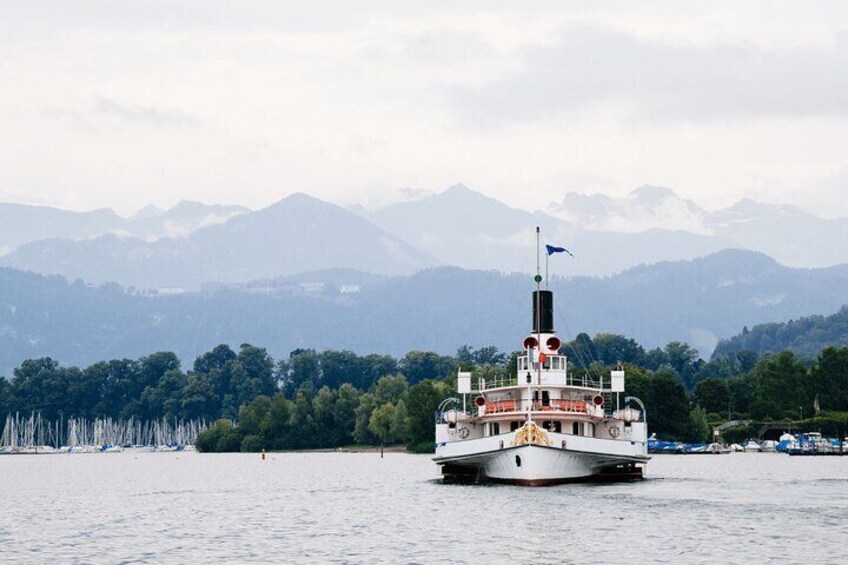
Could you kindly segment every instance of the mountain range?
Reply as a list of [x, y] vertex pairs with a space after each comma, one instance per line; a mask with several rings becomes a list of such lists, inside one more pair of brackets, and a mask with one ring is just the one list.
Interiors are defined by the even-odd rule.
[[[411, 273], [436, 264], [436, 260], [344, 209], [303, 194], [294, 194], [269, 207], [250, 213], [238, 214], [227, 221], [196, 229], [181, 237], [163, 237], [153, 241], [113, 234], [84, 240], [50, 239], [26, 243], [0, 260], [3, 265], [45, 274], [60, 274], [71, 280], [79, 279], [96, 284], [111, 282], [138, 288], [175, 288], [198, 290], [203, 283], [220, 283], [244, 281], [320, 269], [343, 268], [394, 275]], [[149, 227], [151, 218], [137, 220]], [[158, 216], [151, 217], [163, 225]]]
[[224, 284], [270, 278], [321, 269], [348, 268], [385, 276], [405, 275], [438, 265], [509, 272], [529, 272], [535, 268], [535, 226], [542, 228], [543, 243], [566, 246], [575, 258], [552, 258], [550, 273], [567, 276], [609, 276], [641, 264], [697, 258], [731, 247], [760, 251], [791, 267], [823, 267], [848, 262], [848, 246], [833, 245], [848, 238], [848, 219], [826, 220], [792, 207], [763, 204], [748, 200], [712, 213], [662, 187], [643, 186], [620, 198], [570, 193], [543, 211], [530, 212], [514, 208], [461, 185], [454, 185], [443, 192], [373, 210], [354, 205], [346, 209], [303, 194], [294, 194], [256, 212], [237, 206], [215, 206], [184, 202], [167, 211], [149, 207], [126, 220], [108, 209], [84, 213], [0, 203], [0, 248], [7, 253], [0, 258], [0, 265], [100, 284], [112, 281], [127, 287], [197, 290], [205, 283]]
[[[155, 295], [128, 292], [114, 284], [98, 286], [4, 268], [0, 270], [0, 366], [6, 375], [24, 359], [48, 355], [68, 364], [86, 364], [109, 358], [134, 358], [159, 350], [175, 351], [185, 362], [221, 343], [250, 343], [267, 348], [275, 358], [284, 358], [297, 347], [401, 355], [413, 349], [452, 353], [465, 344], [477, 347], [493, 345], [506, 352], [517, 349], [530, 328], [532, 279], [527, 275], [437, 266], [406, 276], [382, 277], [345, 269], [313, 272], [249, 283], [223, 284], [202, 293]], [[571, 339], [578, 333], [613, 332], [632, 337], [648, 348], [674, 341], [688, 341], [707, 358], [718, 340], [738, 333], [743, 326], [835, 312], [847, 301], [848, 266], [819, 269], [789, 269], [761, 254], [744, 251], [725, 251], [700, 259], [641, 266], [608, 278], [556, 277], [549, 282], [555, 293], [555, 323], [561, 336]]]

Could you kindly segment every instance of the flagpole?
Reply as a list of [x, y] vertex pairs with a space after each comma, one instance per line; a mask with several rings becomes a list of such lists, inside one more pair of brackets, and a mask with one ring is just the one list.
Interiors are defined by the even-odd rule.
[[[537, 353], [537, 368], [536, 391], [536, 396], [541, 396], [539, 389], [541, 385], [542, 352], [541, 341], [541, 278], [539, 261], [540, 251], [540, 229], [537, 225], [537, 274], [535, 279], [537, 284], [536, 301], [536, 307]], [[531, 395], [531, 409], [534, 408], [534, 399]], [[546, 263], [547, 266], [547, 258]]]
[[545, 280], [546, 290], [549, 290], [549, 260], [550, 254], [546, 253], [545, 258], [546, 256], [546, 269]]

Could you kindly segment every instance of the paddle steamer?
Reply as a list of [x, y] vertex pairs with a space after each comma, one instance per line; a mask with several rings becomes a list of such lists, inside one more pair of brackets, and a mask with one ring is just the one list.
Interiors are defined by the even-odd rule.
[[484, 480], [533, 486], [585, 480], [628, 480], [642, 478], [647, 460], [647, 429], [644, 406], [639, 399], [629, 396], [623, 398], [625, 373], [620, 365], [608, 376], [574, 375], [569, 371], [567, 357], [561, 353], [563, 344], [554, 331], [553, 292], [541, 289], [542, 278], [538, 266], [538, 228], [536, 289], [532, 294], [532, 330], [524, 340], [514, 376], [488, 380], [471, 372], [459, 372], [457, 376], [457, 396], [442, 401], [436, 416], [436, 450], [434, 459], [446, 480]]

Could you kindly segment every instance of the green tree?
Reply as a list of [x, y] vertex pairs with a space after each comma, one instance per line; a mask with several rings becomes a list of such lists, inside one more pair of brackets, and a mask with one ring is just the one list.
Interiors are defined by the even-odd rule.
[[810, 391], [807, 398], [819, 398], [820, 409], [830, 411], [848, 411], [848, 347], [839, 349], [832, 347], [827, 347], [820, 354], [810, 374]]
[[486, 365], [497, 366], [503, 366], [507, 360], [507, 354], [498, 351], [497, 347], [493, 346], [486, 346], [480, 348], [473, 352], [473, 361], [475, 365], [480, 366]]
[[353, 436], [356, 426], [356, 411], [360, 398], [360, 391], [347, 382], [340, 386], [337, 392], [337, 396], [334, 408], [334, 418], [339, 435], [339, 442], [343, 445], [353, 441]]
[[281, 390], [286, 396], [292, 398], [295, 394], [304, 384], [308, 384], [314, 391], [321, 378], [320, 363], [318, 354], [312, 349], [298, 349], [291, 352], [287, 362], [281, 362], [279, 370], [279, 377], [281, 384]]
[[335, 418], [336, 393], [326, 386], [323, 386], [314, 397], [312, 402], [315, 427], [314, 447], [333, 447], [341, 445], [341, 438]]
[[408, 427], [408, 413], [405, 401], [401, 400], [396, 403], [394, 413], [390, 428], [390, 432], [394, 442], [407, 442], [409, 438]]
[[64, 406], [67, 384], [64, 380], [64, 375], [56, 361], [50, 358], [40, 358], [42, 359], [27, 360], [14, 370], [15, 377], [11, 387], [16, 410], [26, 414], [35, 411], [41, 411], [44, 416], [50, 419], [56, 418], [59, 410]]
[[434, 416], [439, 404], [446, 395], [445, 386], [441, 381], [424, 380], [410, 388], [408, 398], [408, 431], [410, 443], [414, 446], [425, 444], [428, 450], [432, 451], [435, 438]]
[[198, 357], [193, 364], [193, 371], [196, 373], [209, 375], [214, 370], [224, 370], [231, 362], [235, 360], [237, 356], [227, 344], [220, 344], [210, 351]]
[[116, 418], [120, 416], [120, 412], [127, 403], [136, 398], [136, 382], [138, 378], [139, 365], [137, 361], [124, 359], [100, 362], [90, 366], [84, 370], [84, 378], [92, 380], [99, 383], [100, 389], [99, 401], [93, 405], [91, 415], [95, 417], [109, 417]]
[[594, 350], [592, 359], [599, 360], [608, 366], [613, 365], [619, 362], [642, 365], [645, 361], [645, 350], [634, 340], [621, 335], [605, 333], [598, 333], [591, 342], [592, 346]]
[[408, 393], [408, 384], [405, 376], [400, 374], [398, 375], [381, 377], [374, 387], [373, 392], [378, 402], [386, 402], [395, 403], [406, 398]]
[[[355, 353], [348, 351], [336, 351], [328, 350], [319, 354], [319, 361], [321, 373], [321, 383], [333, 389], [337, 389], [346, 383], [354, 383], [359, 387], [365, 382], [365, 375], [363, 371], [363, 362]], [[370, 386], [370, 382], [365, 386]]]
[[459, 369], [465, 371], [471, 371], [473, 368], [475, 363], [474, 358], [473, 348], [466, 344], [460, 347], [457, 351], [454, 357], [456, 363]]
[[235, 360], [230, 362], [232, 378], [231, 393], [237, 401], [236, 407], [250, 402], [255, 398], [262, 395], [271, 396], [276, 392], [276, 384], [273, 371], [274, 363], [264, 348], [260, 348], [247, 344], [243, 344]]
[[186, 379], [186, 383], [181, 392], [181, 410], [184, 417], [188, 419], [201, 419], [212, 420], [217, 414], [217, 401], [212, 383], [208, 379], [201, 375], [190, 373]]
[[566, 343], [564, 348], [569, 355], [572, 362], [578, 370], [587, 370], [592, 362], [598, 359], [598, 352], [591, 337], [586, 333], [579, 333], [573, 341]]
[[711, 435], [712, 429], [709, 425], [705, 410], [698, 405], [689, 412], [689, 429], [687, 439], [692, 442], [702, 443], [711, 441]]
[[0, 376], [0, 421], [4, 421], [9, 411], [10, 400], [9, 399], [9, 390], [8, 381], [2, 376]]
[[688, 400], [684, 386], [671, 372], [662, 370], [655, 373], [650, 379], [650, 396], [646, 404], [648, 411], [648, 420], [650, 428], [663, 438], [673, 440], [686, 438], [689, 427], [689, 417]]
[[433, 352], [411, 351], [405, 355], [399, 364], [400, 371], [407, 377], [409, 383], [414, 384], [426, 379], [437, 379], [444, 378], [454, 372], [456, 365], [453, 358], [441, 356]]
[[398, 362], [393, 358], [387, 355], [371, 354], [361, 358], [362, 368], [362, 382], [352, 382], [354, 386], [361, 390], [367, 390], [382, 377], [394, 374], [398, 372]]
[[206, 430], [199, 434], [195, 445], [199, 452], [236, 452], [241, 450], [242, 437], [238, 428], [235, 428], [230, 420], [222, 419], [217, 421]]
[[289, 435], [292, 446], [298, 449], [307, 449], [314, 445], [316, 430], [312, 406], [312, 390], [313, 384], [308, 381], [302, 383], [295, 393], [290, 420], [290, 431]]
[[702, 408], [708, 413], [714, 414], [719, 413], [726, 414], [729, 408], [730, 402], [730, 389], [726, 380], [715, 378], [709, 378], [701, 381], [694, 387], [693, 394], [693, 402]]
[[368, 444], [376, 443], [378, 439], [370, 430], [369, 425], [372, 413], [379, 404], [374, 395], [370, 393], [365, 393], [360, 396], [359, 403], [355, 411], [355, 421], [354, 438], [357, 443]]
[[246, 436], [255, 436], [260, 438], [264, 438], [263, 429], [263, 422], [271, 407], [271, 399], [265, 396], [259, 396], [254, 399], [249, 404], [241, 406], [239, 411], [238, 420], [239, 428], [241, 433]]
[[759, 419], [776, 419], [797, 417], [800, 411], [812, 415], [812, 404], [811, 399], [806, 398], [807, 387], [806, 378], [806, 369], [796, 358], [792, 352], [786, 351], [781, 353], [765, 357], [758, 363], [754, 370], [755, 389], [751, 409], [752, 417]]
[[293, 403], [281, 393], [277, 393], [271, 400], [267, 413], [263, 416], [261, 424], [261, 431], [268, 447], [274, 449], [284, 449], [294, 447], [294, 442], [291, 436], [291, 423], [293, 408]]
[[732, 415], [732, 417], [746, 416], [750, 413], [755, 391], [755, 387], [753, 374], [746, 374], [728, 379], [729, 398]]
[[369, 431], [380, 440], [383, 445], [390, 445], [395, 442], [395, 438], [394, 434], [396, 423], [396, 409], [394, 405], [388, 402], [385, 402], [374, 410], [371, 414], [368, 424]]
[[134, 398], [138, 398], [147, 387], [154, 387], [158, 385], [160, 381], [168, 371], [180, 371], [180, 362], [178, 357], [172, 352], [164, 352], [159, 352], [140, 358], [137, 363], [137, 378], [131, 385], [129, 395]]
[[703, 363], [699, 358], [699, 354], [697, 350], [685, 343], [679, 342], [671, 342], [665, 346], [665, 352], [669, 363], [680, 377], [688, 390], [691, 390], [694, 385], [694, 378]]

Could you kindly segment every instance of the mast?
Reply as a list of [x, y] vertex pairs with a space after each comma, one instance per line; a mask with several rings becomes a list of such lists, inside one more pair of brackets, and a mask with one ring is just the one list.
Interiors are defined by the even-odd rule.
[[[541, 382], [541, 286], [542, 278], [540, 270], [540, 229], [537, 225], [536, 230], [537, 272], [534, 280], [537, 286], [536, 299], [536, 318], [535, 322], [536, 330], [536, 347], [537, 353], [536, 357], [537, 365], [536, 386], [537, 396]], [[532, 422], [533, 396], [532, 385], [528, 382], [528, 422]], [[532, 352], [531, 354], [531, 362], [532, 360]]]

